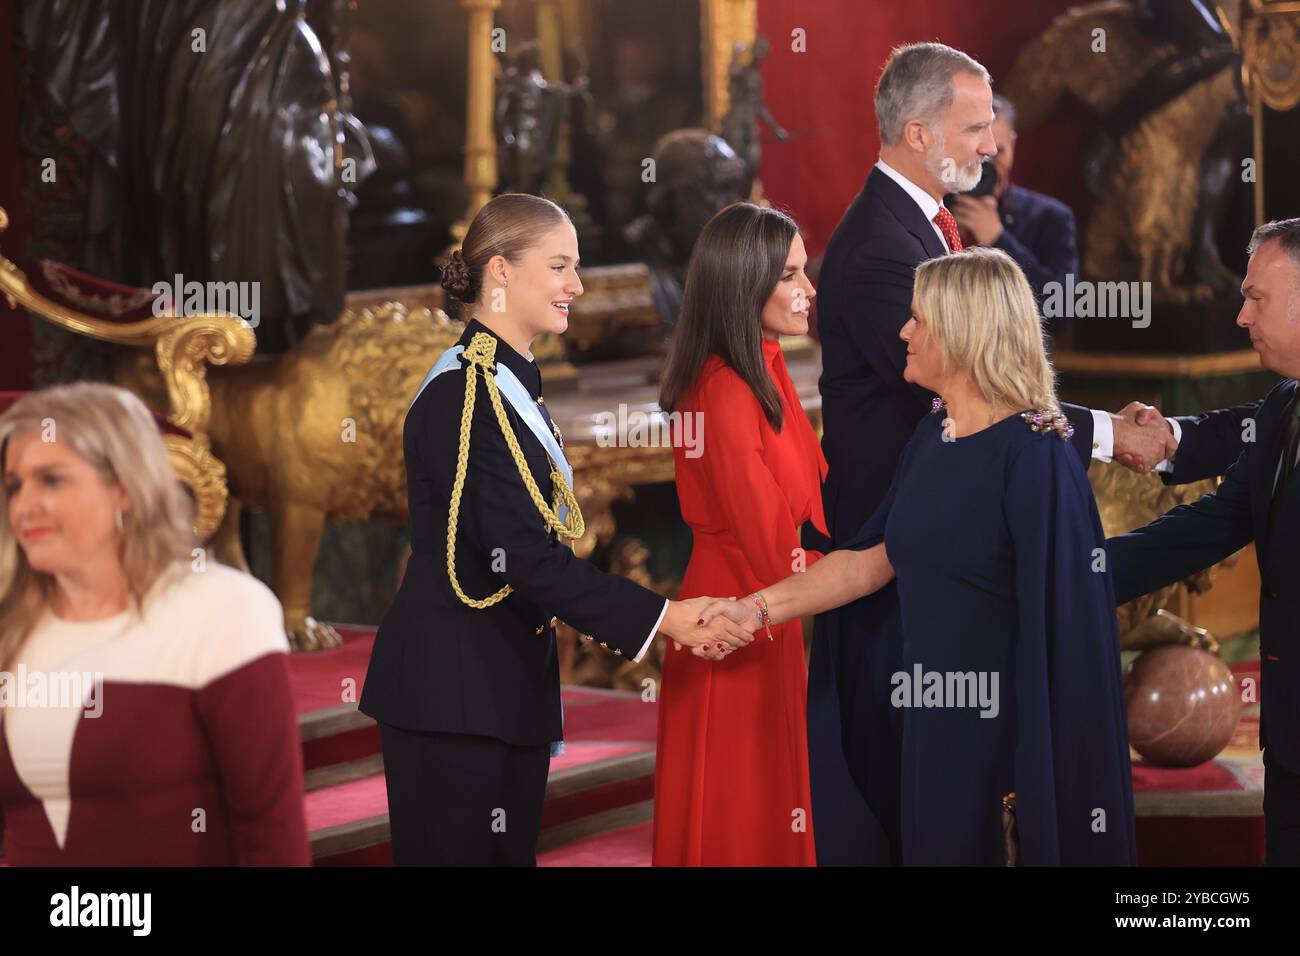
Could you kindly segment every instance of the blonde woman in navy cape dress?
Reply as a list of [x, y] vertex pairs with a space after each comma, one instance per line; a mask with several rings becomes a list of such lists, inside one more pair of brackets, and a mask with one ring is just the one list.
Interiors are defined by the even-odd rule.
[[[853, 540], [809, 568], [741, 599], [713, 604], [704, 618], [722, 614], [753, 629], [846, 605], [897, 578], [904, 638], [903, 668], [893, 676], [891, 703], [903, 711], [902, 851], [904, 864], [1002, 865], [1007, 857], [1003, 829], [1004, 802], [1012, 793], [1021, 860], [1025, 865], [1131, 865], [1136, 863], [1131, 778], [1112, 582], [1104, 571], [1105, 539], [1083, 465], [1069, 444], [1070, 426], [1060, 413], [1033, 295], [1023, 273], [1004, 252], [978, 248], [924, 262], [917, 270], [911, 318], [899, 334], [908, 344], [905, 379], [939, 394], [934, 413], [920, 423], [903, 454], [887, 498]], [[830, 627], [839, 627], [850, 615], [831, 613]], [[842, 636], [870, 642], [872, 632]]]

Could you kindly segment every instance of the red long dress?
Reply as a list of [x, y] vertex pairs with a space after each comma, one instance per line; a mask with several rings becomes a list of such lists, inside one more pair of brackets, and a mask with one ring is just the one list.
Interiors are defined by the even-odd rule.
[[[754, 642], [714, 663], [667, 646], [659, 705], [653, 836], [653, 865], [754, 866], [815, 865], [806, 733], [806, 669], [801, 624], [796, 620], [772, 628], [773, 642], [760, 630]], [[694, 545], [681, 590], [682, 599], [704, 595], [738, 598], [783, 579], [821, 557], [819, 552], [800, 553], [798, 526], [810, 519], [825, 532], [820, 483], [828, 468], [815, 435], [798, 399], [778, 343], [765, 338], [761, 344], [766, 366], [781, 395], [784, 412], [781, 433], [774, 432], [749, 386], [716, 355], [710, 358], [679, 410], [702, 413], [703, 429], [694, 432], [699, 455], [675, 441], [676, 483], [683, 517], [693, 531]]]

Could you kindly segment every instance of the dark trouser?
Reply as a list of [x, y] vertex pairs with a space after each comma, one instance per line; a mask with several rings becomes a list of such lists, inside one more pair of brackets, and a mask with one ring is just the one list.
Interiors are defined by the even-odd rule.
[[407, 730], [379, 723], [388, 797], [394, 865], [534, 865], [549, 767], [549, 744], [517, 746], [490, 737]]
[[1273, 758], [1266, 747], [1263, 755], [1265, 770], [1264, 810], [1266, 847], [1265, 860], [1266, 865], [1300, 865], [1300, 776], [1284, 768]]

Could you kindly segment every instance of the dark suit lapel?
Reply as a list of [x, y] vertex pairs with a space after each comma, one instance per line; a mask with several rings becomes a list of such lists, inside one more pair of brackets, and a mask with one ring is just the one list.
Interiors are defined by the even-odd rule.
[[905, 228], [919, 241], [930, 258], [946, 255], [947, 251], [931, 223], [925, 217], [915, 200], [897, 183], [879, 168], [873, 168], [864, 189], [876, 195], [896, 217]]

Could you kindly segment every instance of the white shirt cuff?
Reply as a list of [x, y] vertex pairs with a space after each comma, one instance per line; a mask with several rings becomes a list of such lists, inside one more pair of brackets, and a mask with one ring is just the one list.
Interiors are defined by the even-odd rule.
[[665, 600], [663, 607], [659, 616], [637, 655], [633, 659], [634, 662], [639, 662], [648, 650], [655, 637], [669, 606], [669, 601]]
[[1114, 433], [1113, 426], [1109, 413], [1103, 410], [1090, 409], [1094, 423], [1091, 457], [1105, 463], [1112, 460], [1114, 448]]
[[[1169, 418], [1165, 420], [1169, 423], [1173, 433], [1175, 443], [1181, 444], [1181, 424], [1175, 419]], [[1174, 466], [1171, 459], [1165, 459], [1155, 465], [1153, 470], [1159, 472], [1171, 472]]]

